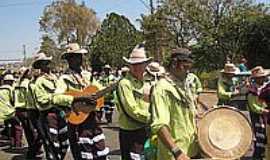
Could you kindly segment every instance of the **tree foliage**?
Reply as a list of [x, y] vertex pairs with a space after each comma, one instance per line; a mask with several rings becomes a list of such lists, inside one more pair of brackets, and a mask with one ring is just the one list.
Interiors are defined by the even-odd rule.
[[93, 35], [96, 31], [99, 25], [95, 12], [91, 9], [87, 8], [84, 4], [77, 4], [75, 0], [62, 0], [60, 1], [53, 1], [50, 5], [46, 6], [42, 15], [39, 22], [41, 31], [42, 31], [56, 38], [59, 44], [66, 43], [70, 41], [76, 41], [81, 45], [85, 45], [89, 43]]
[[[255, 21], [260, 19], [254, 18], [255, 17], [263, 17], [269, 14], [266, 5], [255, 3], [251, 0], [163, 0], [162, 5], [156, 13], [162, 10], [162, 16], [159, 16], [160, 21], [169, 33], [167, 35], [171, 36], [172, 41], [165, 41], [166, 43], [167, 49], [178, 47], [187, 47], [192, 49], [196, 59], [196, 67], [201, 70], [213, 70], [223, 67], [226, 57], [232, 57], [232, 59], [236, 59], [244, 54], [248, 54], [250, 49], [249, 43], [251, 37], [247, 38], [252, 30], [252, 36], [255, 36], [254, 30], [249, 29], [251, 17]], [[148, 22], [146, 18], [143, 17], [143, 24]], [[154, 26], [155, 21], [150, 23]], [[264, 27], [266, 24], [261, 23]], [[262, 36], [265, 37], [266, 33]], [[146, 17], [151, 17], [151, 15]], [[148, 31], [147, 29], [143, 29]]]
[[101, 25], [101, 27], [94, 38], [90, 46], [92, 65], [97, 66], [103, 65], [107, 63], [113, 66], [119, 67], [123, 65], [124, 63], [122, 59], [123, 55], [127, 57], [136, 44], [142, 42], [142, 38], [141, 34], [130, 22], [125, 16], [119, 15], [115, 13], [110, 13], [104, 20]]
[[63, 68], [64, 67], [64, 63], [58, 63], [62, 61], [61, 58], [61, 52], [62, 54], [63, 50], [59, 49], [56, 44], [54, 40], [52, 39], [47, 35], [43, 35], [42, 38], [42, 39], [40, 47], [39, 52], [43, 52], [44, 53], [48, 56], [52, 56], [53, 58], [52, 62], [54, 67], [57, 67], [59, 70], [59, 68]]

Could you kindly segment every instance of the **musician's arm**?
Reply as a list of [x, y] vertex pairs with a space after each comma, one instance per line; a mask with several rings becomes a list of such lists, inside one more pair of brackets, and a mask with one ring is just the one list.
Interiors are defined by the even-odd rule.
[[258, 98], [258, 96], [255, 96], [251, 94], [249, 94], [247, 100], [248, 98], [248, 103], [249, 109], [253, 112], [260, 114], [264, 111], [267, 106], [267, 104], [262, 101], [261, 102]]
[[223, 100], [231, 100], [229, 99], [233, 96], [233, 92], [228, 92], [225, 90], [225, 86], [223, 82], [220, 80], [218, 82], [218, 97], [222, 99]]

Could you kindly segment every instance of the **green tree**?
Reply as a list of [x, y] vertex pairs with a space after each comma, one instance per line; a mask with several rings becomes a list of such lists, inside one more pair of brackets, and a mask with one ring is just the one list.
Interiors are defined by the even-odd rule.
[[146, 15], [142, 15], [140, 22], [141, 24], [141, 28], [143, 31], [143, 37], [146, 42], [146, 48], [150, 55], [152, 55], [156, 61], [162, 62], [164, 58], [164, 55], [168, 48], [171, 48], [173, 43], [173, 37], [171, 33], [168, 29], [164, 15], [164, 8], [159, 8], [154, 14]]
[[267, 14], [267, 8], [262, 4], [255, 3], [251, 0], [178, 0], [163, 0], [164, 17], [165, 21], [164, 21], [174, 40], [174, 46], [183, 47], [188, 47], [192, 49], [196, 57], [196, 67], [202, 70], [212, 70], [222, 68], [225, 62], [226, 57], [230, 56], [234, 59], [238, 57], [244, 52], [244, 49], [247, 44], [241, 37], [245, 33], [247, 26], [247, 22], [251, 15], [263, 15]]
[[61, 54], [63, 50], [59, 49], [56, 44], [54, 40], [52, 39], [47, 35], [43, 35], [42, 38], [42, 39], [40, 47], [39, 52], [43, 52], [48, 56], [52, 56], [53, 58], [53, 66], [57, 68], [57, 69], [62, 68], [64, 67], [64, 63], [58, 63], [62, 61], [61, 58]]
[[41, 17], [39, 22], [41, 31], [42, 31], [56, 38], [58, 44], [66, 43], [71, 41], [75, 41], [84, 46], [90, 42], [91, 38], [96, 31], [99, 25], [99, 23], [96, 17], [96, 13], [91, 9], [87, 8], [84, 4], [77, 4], [75, 0], [63, 0], [59, 1], [53, 1], [50, 5], [46, 6]]
[[91, 61], [93, 66], [99, 66], [103, 65], [107, 63], [113, 66], [118, 67], [122, 66], [124, 63], [122, 59], [123, 55], [124, 56], [128, 57], [130, 53], [136, 44], [142, 42], [142, 35], [130, 22], [125, 16], [119, 15], [115, 13], [110, 13], [104, 20], [101, 25], [101, 27], [93, 39], [92, 43], [90, 45], [91, 57]]

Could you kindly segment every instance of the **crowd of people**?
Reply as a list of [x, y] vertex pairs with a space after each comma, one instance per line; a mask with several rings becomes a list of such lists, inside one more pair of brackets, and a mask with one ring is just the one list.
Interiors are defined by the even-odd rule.
[[[118, 110], [119, 139], [122, 160], [139, 160], [143, 159], [152, 160], [186, 160], [192, 158], [201, 158], [200, 148], [197, 139], [196, 119], [198, 115], [198, 106], [203, 104], [199, 99], [199, 95], [204, 91], [199, 78], [192, 71], [193, 57], [190, 49], [180, 48], [172, 50], [168, 66], [163, 66], [157, 62], [152, 62], [152, 57], [148, 58], [143, 44], [137, 45], [131, 52], [129, 57], [122, 57], [126, 64], [119, 70], [113, 72], [112, 67], [108, 64], [104, 66], [102, 74], [87, 71], [82, 69], [83, 55], [88, 52], [75, 43], [70, 43], [61, 57], [68, 63], [68, 69], [61, 74], [52, 74], [52, 57], [48, 57], [45, 53], [37, 53], [30, 68], [22, 67], [19, 71], [19, 75], [15, 75], [8, 71], [3, 74], [2, 84], [0, 88], [0, 118], [4, 123], [4, 129], [1, 133], [2, 137], [10, 140], [12, 149], [19, 149], [23, 147], [22, 136], [24, 132], [28, 145], [26, 159], [42, 159], [43, 155], [42, 145], [47, 160], [63, 160], [70, 147], [74, 160], [106, 160], [110, 151], [105, 142], [105, 136], [100, 125], [103, 121], [103, 114], [105, 113], [106, 123], [111, 123], [114, 109]], [[265, 151], [267, 144], [267, 136], [266, 131], [269, 100], [269, 92], [267, 80], [268, 72], [258, 65], [251, 70], [249, 77], [244, 84], [249, 90], [245, 93], [247, 100], [247, 108], [250, 112], [254, 136], [254, 159], [262, 159], [266, 156]], [[226, 63], [220, 74], [217, 93], [219, 101], [217, 105], [233, 105], [231, 99], [242, 94], [239, 88], [235, 87], [236, 80], [235, 75], [241, 72], [249, 72], [244, 63], [239, 66], [240, 70], [232, 63]], [[90, 95], [72, 96], [65, 93], [71, 91], [79, 91], [91, 85], [95, 86], [101, 90], [108, 87], [113, 83], [117, 83], [116, 89], [105, 94], [104, 106], [96, 109], [97, 99], [95, 94]], [[85, 121], [80, 124], [69, 123], [65, 118], [71, 111], [80, 112], [79, 108], [75, 108], [77, 103], [83, 103], [93, 107]]]

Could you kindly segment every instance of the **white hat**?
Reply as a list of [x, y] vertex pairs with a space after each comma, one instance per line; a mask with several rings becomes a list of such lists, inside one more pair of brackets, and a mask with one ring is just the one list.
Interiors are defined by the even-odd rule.
[[153, 57], [147, 58], [146, 56], [146, 52], [143, 44], [140, 44], [136, 46], [132, 51], [129, 57], [129, 59], [128, 59], [125, 57], [123, 57], [124, 61], [129, 64], [136, 64], [149, 62], [152, 58]]
[[87, 50], [80, 47], [78, 43], [71, 43], [69, 44], [68, 44], [66, 48], [66, 52], [63, 53], [61, 57], [63, 59], [65, 59], [69, 56], [67, 55], [76, 54], [85, 54], [89, 52]]
[[151, 63], [147, 65], [146, 70], [148, 73], [154, 76], [161, 76], [165, 75], [166, 72], [164, 67], [162, 66], [157, 62], [151, 62]]
[[33, 63], [32, 64], [33, 68], [38, 69], [39, 67], [40, 62], [44, 61], [48, 61], [51, 62], [52, 58], [52, 56], [48, 57], [47, 57], [45, 53], [41, 52], [37, 54], [34, 56], [35, 59]]
[[107, 63], [104, 67], [104, 69], [108, 68], [106, 69], [111, 69], [111, 66], [108, 64]]
[[238, 71], [235, 65], [231, 63], [227, 63], [227, 65], [226, 63], [223, 70], [221, 70], [221, 73], [224, 73], [227, 74], [225, 73], [230, 74], [237, 74], [238, 72]]
[[121, 72], [129, 72], [129, 68], [125, 66], [121, 68]]
[[15, 79], [13, 75], [12, 74], [8, 74], [4, 76], [3, 80], [6, 81], [15, 81]]

